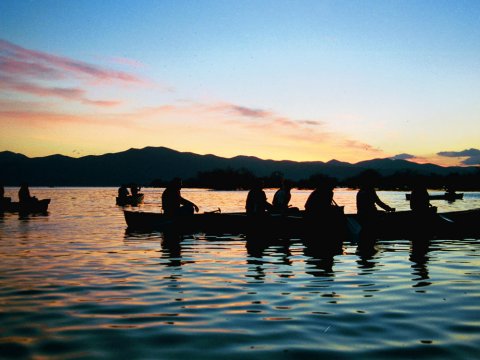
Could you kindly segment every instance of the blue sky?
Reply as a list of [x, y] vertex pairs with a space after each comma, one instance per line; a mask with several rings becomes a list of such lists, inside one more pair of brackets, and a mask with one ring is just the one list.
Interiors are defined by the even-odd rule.
[[[243, 154], [276, 159], [354, 161], [405, 154], [414, 161], [454, 164], [471, 158], [438, 155], [478, 148], [480, 111], [480, 1], [42, 1], [17, 1], [3, 0], [0, 4], [0, 37], [5, 42], [1, 51], [0, 73], [5, 85], [0, 88], [0, 101], [4, 110], [0, 116], [3, 148], [36, 156], [60, 152], [72, 156], [123, 150], [129, 147], [166, 146], [180, 150], [231, 156]], [[9, 65], [20, 58], [29, 63], [42, 64], [65, 73], [51, 78]], [[103, 70], [102, 76], [82, 73], [65, 66], [70, 60]], [[114, 71], [134, 77], [137, 81], [125, 81], [125, 76], [111, 76]], [[12, 45], [26, 50], [11, 54]], [[106, 140], [98, 134], [112, 134]]]

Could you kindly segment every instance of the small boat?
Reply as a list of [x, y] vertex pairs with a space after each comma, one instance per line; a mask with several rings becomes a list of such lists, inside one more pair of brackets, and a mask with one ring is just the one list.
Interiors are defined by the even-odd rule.
[[[449, 193], [447, 192], [443, 194], [433, 195], [429, 195], [429, 199], [432, 200], [443, 200], [452, 201], [459, 200], [463, 199], [464, 193]], [[406, 196], [406, 200], [410, 200], [411, 194], [405, 194]]]
[[[345, 227], [337, 222], [334, 228], [332, 222], [320, 219], [316, 223], [301, 216], [267, 215], [260, 217], [250, 217], [243, 213], [206, 213], [180, 217], [168, 217], [162, 213], [131, 211], [124, 210], [124, 214], [128, 231], [150, 231], [177, 232], [188, 234], [199, 232], [218, 234], [247, 234], [251, 232], [262, 232], [267, 235], [288, 238], [319, 237], [343, 234], [346, 230], [345, 239], [358, 239], [362, 228], [357, 214], [345, 214]], [[386, 213], [380, 212], [375, 225], [375, 237], [379, 239], [408, 239], [420, 234], [434, 237], [461, 238], [471, 236], [480, 237], [480, 209], [469, 210], [421, 215], [411, 211], [403, 211]]]
[[144, 194], [142, 193], [138, 193], [140, 194], [133, 195], [129, 195], [126, 197], [116, 197], [116, 205], [121, 206], [125, 206], [129, 205], [133, 206], [137, 206], [142, 203], [143, 203], [144, 198]]
[[12, 212], [25, 213], [23, 214], [30, 213], [46, 213], [51, 200], [49, 199], [45, 199], [41, 200], [37, 200], [28, 202], [22, 202], [24, 203], [19, 202], [3, 201], [0, 207], [0, 212]]

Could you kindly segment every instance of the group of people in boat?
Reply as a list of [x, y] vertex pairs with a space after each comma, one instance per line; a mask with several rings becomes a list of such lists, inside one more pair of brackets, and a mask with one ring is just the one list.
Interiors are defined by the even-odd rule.
[[[18, 192], [18, 197], [20, 205], [21, 204], [30, 204], [35, 203], [39, 201], [36, 197], [31, 195], [30, 192], [29, 187], [27, 183], [22, 183]], [[2, 205], [6, 204], [11, 203], [11, 197], [5, 197], [5, 190], [3, 185], [0, 185], [0, 201]]]
[[[299, 208], [290, 206], [292, 183], [287, 180], [283, 181], [281, 187], [275, 192], [272, 203], [268, 202], [266, 194], [263, 188], [263, 182], [257, 179], [253, 184], [246, 198], [246, 214], [250, 216], [260, 216], [268, 214], [274, 214], [291, 215], [300, 214]], [[337, 205], [333, 198], [335, 185], [333, 182], [326, 181], [318, 184], [305, 203], [305, 217], [325, 216], [329, 214], [343, 212], [343, 207]], [[165, 215], [176, 216], [189, 215], [200, 210], [197, 205], [181, 196], [182, 180], [176, 177], [165, 189], [162, 195], [162, 207]], [[366, 180], [361, 186], [356, 196], [357, 212], [361, 221], [367, 221], [377, 216], [380, 212], [377, 206], [386, 212], [392, 212], [396, 210], [382, 201], [376, 193], [373, 182]], [[435, 212], [436, 208], [429, 203], [429, 195], [426, 187], [417, 183], [412, 190], [410, 201], [410, 206], [413, 211], [419, 213], [428, 213]]]
[[[138, 196], [140, 189], [141, 191], [141, 187], [134, 183], [133, 183], [129, 185], [129, 187], [125, 184], [123, 184], [119, 187], [118, 192], [118, 197], [122, 199], [127, 198], [130, 196]], [[130, 187], [130, 192], [129, 190]]]

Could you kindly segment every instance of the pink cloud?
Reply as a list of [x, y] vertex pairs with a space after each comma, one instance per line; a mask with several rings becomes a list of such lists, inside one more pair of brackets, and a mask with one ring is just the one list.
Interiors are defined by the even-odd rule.
[[[0, 53], [3, 62], [6, 62], [12, 69], [18, 71], [14, 75], [31, 75], [25, 68], [25, 66], [18, 66], [22, 63], [31, 65], [58, 74], [61, 69], [70, 76], [79, 77], [85, 77], [96, 80], [109, 81], [117, 81], [131, 83], [144, 83], [144, 81], [133, 75], [124, 72], [107, 69], [80, 61], [71, 59], [64, 57], [49, 54], [39, 51], [30, 50], [19, 46], [4, 40], [0, 39]], [[16, 61], [17, 67], [13, 66]]]
[[4, 76], [0, 76], [0, 89], [5, 90], [13, 90], [17, 91], [31, 94], [39, 96], [54, 96], [66, 99], [82, 99], [86, 91], [76, 88], [44, 87], [33, 83], [29, 83], [17, 80], [12, 77]]
[[[20, 92], [42, 97], [55, 97], [65, 100], [77, 101], [87, 105], [106, 107], [119, 105], [121, 101], [114, 99], [90, 99], [87, 95], [88, 88], [84, 83], [111, 83], [133, 85], [144, 85], [148, 83], [134, 75], [121, 71], [117, 71], [90, 64], [80, 61], [24, 48], [7, 41], [0, 39], [0, 89], [6, 92]], [[60, 80], [75, 84], [75, 86], [62, 86], [58, 81]]]
[[0, 75], [0, 90], [15, 91], [21, 92], [43, 97], [58, 97], [67, 100], [76, 100], [88, 105], [103, 106], [101, 107], [119, 105], [122, 101], [114, 100], [92, 100], [85, 97], [86, 91], [80, 88], [68, 87], [48, 87], [42, 86], [32, 83], [18, 81], [12, 78], [3, 76]]

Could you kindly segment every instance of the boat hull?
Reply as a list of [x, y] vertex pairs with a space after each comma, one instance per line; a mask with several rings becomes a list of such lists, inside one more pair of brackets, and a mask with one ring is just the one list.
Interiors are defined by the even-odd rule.
[[214, 213], [196, 214], [191, 216], [171, 218], [160, 213], [146, 212], [124, 211], [125, 218], [129, 231], [162, 231], [188, 233], [202, 232], [214, 234], [239, 234], [262, 233], [272, 236], [290, 238], [337, 238], [343, 240], [359, 239], [363, 236], [372, 237], [376, 239], [409, 239], [415, 237], [422, 237], [437, 238], [443, 236], [447, 238], [476, 237], [480, 236], [480, 209], [452, 212], [438, 214], [434, 213], [420, 215], [411, 211], [385, 213], [379, 212], [378, 216], [371, 225], [374, 231], [358, 218], [357, 214], [348, 214], [343, 217], [344, 221], [320, 217], [313, 219], [309, 219], [299, 216], [268, 215], [260, 217], [250, 217], [243, 213]]
[[49, 199], [45, 199], [41, 200], [33, 201], [25, 203], [15, 202], [3, 202], [0, 208], [0, 212], [7, 212], [30, 213], [46, 213], [51, 200]]

